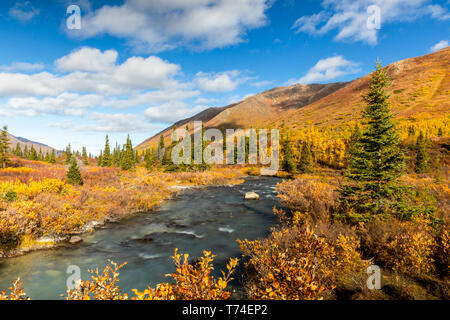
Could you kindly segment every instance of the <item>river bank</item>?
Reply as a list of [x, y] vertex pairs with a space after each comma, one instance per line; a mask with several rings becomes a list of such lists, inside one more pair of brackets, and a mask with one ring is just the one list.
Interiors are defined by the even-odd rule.
[[[6, 288], [19, 276], [23, 282], [26, 292], [33, 299], [56, 299], [66, 291], [67, 268], [72, 265], [79, 266], [83, 280], [89, 278], [88, 269], [103, 269], [109, 259], [119, 263], [128, 262], [120, 274], [120, 288], [129, 293], [133, 289], [143, 290], [148, 285], [169, 281], [164, 275], [173, 271], [174, 267], [172, 257], [175, 247], [195, 258], [203, 255], [203, 250], [211, 250], [216, 256], [214, 274], [219, 274], [230, 257], [240, 257], [240, 249], [235, 239], [256, 239], [268, 236], [271, 228], [277, 221], [271, 209], [278, 204], [275, 187], [281, 180], [276, 178], [262, 177], [246, 177], [244, 184], [185, 189], [176, 196], [167, 200], [158, 207], [154, 214], [143, 213], [124, 217], [121, 221], [98, 226], [95, 232], [91, 232], [80, 235], [84, 241], [75, 246], [64, 244], [53, 250], [35, 251], [23, 256], [0, 260], [0, 288]], [[261, 196], [260, 201], [244, 201], [244, 194], [253, 190]], [[235, 280], [232, 284], [233, 288], [241, 288], [242, 275], [236, 275]]]
[[[183, 189], [202, 186], [234, 185], [242, 183], [245, 175], [240, 170], [222, 169], [207, 172], [179, 173], [148, 172], [143, 168], [137, 168], [135, 172], [126, 172], [111, 168], [86, 167], [82, 170], [85, 182], [80, 188], [65, 184], [63, 166], [45, 164], [38, 162], [27, 161], [26, 166], [0, 171], [0, 194], [11, 195], [9, 199], [0, 201], [0, 258], [8, 258], [28, 253], [37, 250], [52, 249], [59, 245], [68, 243], [72, 237], [89, 232], [108, 223], [117, 222], [128, 216], [144, 212], [151, 212], [158, 208], [165, 201], [174, 197]], [[74, 243], [79, 242], [74, 238]]]

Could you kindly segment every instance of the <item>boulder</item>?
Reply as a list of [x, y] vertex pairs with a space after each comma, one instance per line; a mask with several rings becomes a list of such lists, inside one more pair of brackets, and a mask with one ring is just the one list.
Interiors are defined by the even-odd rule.
[[254, 192], [247, 192], [244, 199], [247, 200], [259, 200], [260, 198], [260, 196]]
[[81, 237], [77, 236], [74, 236], [70, 238], [69, 243], [73, 245], [77, 244], [83, 241]]

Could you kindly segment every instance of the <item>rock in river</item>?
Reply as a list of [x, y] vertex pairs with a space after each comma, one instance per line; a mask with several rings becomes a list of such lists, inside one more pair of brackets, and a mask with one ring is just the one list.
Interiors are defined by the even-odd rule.
[[254, 192], [247, 192], [244, 199], [247, 200], [259, 200], [260, 198], [260, 196]]
[[82, 242], [82, 238], [78, 236], [74, 236], [70, 238], [69, 243], [73, 245], [77, 244], [81, 242]]

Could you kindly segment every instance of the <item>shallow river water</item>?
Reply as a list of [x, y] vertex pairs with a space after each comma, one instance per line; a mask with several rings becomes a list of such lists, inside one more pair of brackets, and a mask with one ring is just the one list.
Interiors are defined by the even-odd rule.
[[[154, 212], [132, 216], [115, 224], [109, 224], [91, 233], [82, 235], [83, 242], [75, 246], [60, 247], [53, 250], [38, 251], [19, 257], [0, 260], [0, 289], [7, 289], [15, 278], [20, 277], [26, 292], [32, 299], [58, 299], [66, 291], [67, 271], [68, 267], [74, 265], [80, 267], [82, 279], [89, 279], [88, 269], [103, 269], [109, 259], [119, 263], [126, 261], [127, 265], [121, 270], [119, 285], [124, 292], [129, 292], [134, 288], [142, 290], [149, 284], [153, 286], [157, 283], [171, 281], [164, 275], [175, 271], [171, 257], [177, 247], [181, 253], [189, 253], [191, 258], [202, 255], [203, 250], [211, 250], [216, 256], [215, 264], [216, 270], [225, 268], [225, 264], [229, 257], [240, 257], [240, 252], [236, 239], [247, 239], [252, 240], [267, 236], [271, 226], [277, 223], [271, 209], [278, 204], [274, 187], [280, 180], [276, 178], [247, 178], [245, 184], [229, 187], [213, 187], [185, 190], [176, 198], [166, 202]], [[261, 196], [260, 201], [243, 201], [244, 193], [253, 190]]]

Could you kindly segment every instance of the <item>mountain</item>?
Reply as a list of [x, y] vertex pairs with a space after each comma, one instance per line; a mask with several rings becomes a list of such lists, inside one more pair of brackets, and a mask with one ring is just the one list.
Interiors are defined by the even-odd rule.
[[[180, 127], [188, 124], [191, 129], [193, 120], [203, 120], [205, 128], [212, 127], [222, 129], [261, 127], [259, 128], [277, 127], [282, 123], [291, 128], [299, 128], [312, 125], [319, 126], [330, 126], [348, 122], [359, 118], [364, 105], [362, 97], [367, 90], [371, 74], [347, 83], [316, 84], [308, 85], [297, 84], [292, 86], [275, 88], [248, 98], [238, 103], [224, 107], [208, 109], [190, 118], [177, 122], [175, 126]], [[439, 51], [419, 57], [398, 61], [386, 67], [391, 83], [389, 90], [392, 108], [399, 118], [416, 119], [442, 118], [449, 115], [450, 107], [450, 46]], [[162, 133], [165, 139], [170, 139], [173, 126], [148, 139], [135, 148], [142, 151], [150, 146], [155, 146]]]
[[285, 112], [289, 110], [296, 110], [312, 103], [348, 85], [345, 81], [340, 83], [304, 85], [298, 84], [292, 86], [275, 88], [245, 99], [243, 101], [223, 107], [210, 108], [190, 118], [179, 121], [172, 126], [145, 141], [136, 147], [137, 150], [147, 149], [149, 145], [159, 142], [160, 136], [162, 133], [165, 138], [170, 138], [173, 126], [183, 127], [189, 124], [192, 131], [192, 121], [203, 121], [206, 127], [213, 127], [222, 129], [231, 128], [242, 128], [261, 125], [267, 121], [277, 119]]
[[36, 150], [39, 153], [40, 148], [45, 156], [46, 151], [51, 152], [54, 148], [51, 147], [47, 145], [37, 142], [29, 140], [25, 138], [20, 137], [16, 137], [8, 133], [8, 138], [10, 143], [10, 147], [13, 151], [16, 147], [16, 146], [18, 142], [20, 146], [23, 151], [25, 147], [25, 145], [30, 149], [32, 145]]

